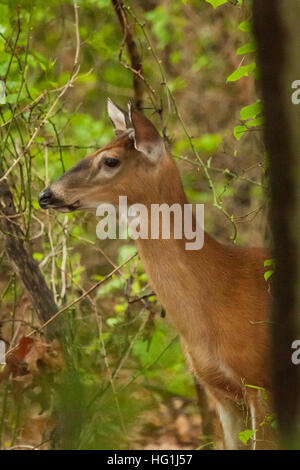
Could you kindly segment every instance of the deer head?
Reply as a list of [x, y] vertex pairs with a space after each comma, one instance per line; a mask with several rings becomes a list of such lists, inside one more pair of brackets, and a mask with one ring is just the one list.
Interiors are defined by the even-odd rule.
[[114, 127], [116, 138], [109, 144], [84, 159], [64, 174], [50, 186], [42, 191], [39, 196], [39, 203], [42, 209], [52, 208], [61, 212], [70, 212], [76, 210], [95, 210], [100, 203], [118, 204], [119, 195], [127, 195], [129, 203], [144, 202], [148, 194], [153, 194], [155, 188], [161, 188], [163, 175], [162, 169], [166, 164], [175, 167], [172, 158], [165, 149], [163, 140], [154, 126], [147, 118], [129, 107], [128, 112], [120, 109], [108, 98], [108, 113]]

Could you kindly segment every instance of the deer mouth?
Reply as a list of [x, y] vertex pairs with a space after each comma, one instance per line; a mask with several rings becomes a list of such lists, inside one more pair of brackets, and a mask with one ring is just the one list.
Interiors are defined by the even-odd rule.
[[80, 208], [80, 202], [78, 199], [77, 201], [70, 205], [55, 205], [51, 206], [50, 204], [49, 208], [51, 208], [62, 213], [69, 213], [74, 211]]
[[40, 193], [39, 198], [39, 204], [42, 209], [54, 209], [60, 212], [67, 213], [67, 212], [71, 212], [77, 210], [80, 206], [80, 200], [76, 200], [74, 203], [70, 204], [66, 204], [64, 200], [57, 198], [51, 189], [51, 188], [48, 187]]

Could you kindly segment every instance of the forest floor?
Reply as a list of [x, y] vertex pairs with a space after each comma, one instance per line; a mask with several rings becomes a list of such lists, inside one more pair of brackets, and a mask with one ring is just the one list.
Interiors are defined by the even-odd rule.
[[181, 398], [172, 398], [170, 402], [161, 404], [157, 409], [145, 413], [144, 417], [147, 423], [142, 429], [139, 435], [133, 436], [133, 444], [132, 448], [136, 450], [190, 450], [198, 448], [201, 443], [201, 417], [195, 404]]

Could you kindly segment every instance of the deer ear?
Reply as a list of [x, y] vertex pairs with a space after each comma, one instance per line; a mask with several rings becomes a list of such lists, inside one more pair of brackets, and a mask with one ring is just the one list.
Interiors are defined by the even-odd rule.
[[115, 132], [117, 135], [127, 130], [128, 126], [127, 127], [128, 119], [128, 114], [117, 106], [108, 98], [107, 103], [107, 108], [108, 114], [111, 120], [115, 130]]
[[153, 124], [145, 116], [140, 113], [135, 111], [129, 105], [129, 116], [133, 130], [133, 136], [135, 148], [139, 151], [143, 153], [151, 160], [155, 162], [166, 153], [163, 139], [162, 138]]

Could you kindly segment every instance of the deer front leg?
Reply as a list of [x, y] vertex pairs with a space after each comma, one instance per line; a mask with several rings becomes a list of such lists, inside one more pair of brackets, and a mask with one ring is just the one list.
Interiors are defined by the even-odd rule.
[[272, 415], [270, 411], [270, 399], [265, 391], [259, 390], [248, 390], [246, 396], [246, 398], [249, 405], [251, 420], [251, 428], [254, 432], [252, 439], [252, 450], [273, 450], [278, 449], [278, 437], [276, 431], [272, 426]]
[[243, 406], [233, 401], [228, 398], [221, 397], [219, 391], [217, 395], [213, 393], [216, 403], [216, 407], [219, 418], [223, 429], [224, 447], [227, 450], [238, 450], [245, 449], [245, 445], [241, 441], [239, 438], [239, 433], [245, 429], [245, 425], [244, 412]]

